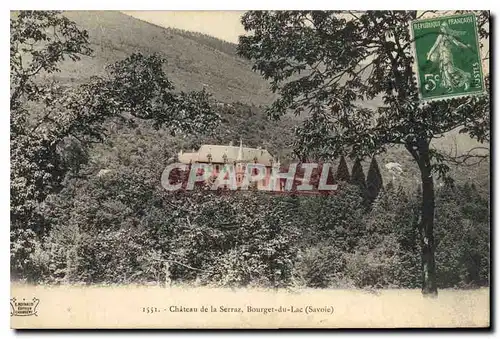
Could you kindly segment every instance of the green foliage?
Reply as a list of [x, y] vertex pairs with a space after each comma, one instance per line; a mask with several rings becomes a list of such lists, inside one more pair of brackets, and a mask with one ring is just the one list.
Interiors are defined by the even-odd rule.
[[21, 100], [51, 100], [47, 87], [38, 83], [34, 77], [42, 72], [51, 73], [60, 71], [59, 63], [69, 57], [72, 61], [80, 60], [81, 55], [90, 55], [91, 51], [88, 41], [88, 33], [78, 28], [75, 23], [55, 11], [20, 11], [10, 22], [10, 40], [11, 102], [11, 109], [19, 108]]
[[438, 252], [435, 260], [439, 263], [438, 274], [438, 280], [441, 284], [462, 287], [489, 284], [489, 268], [490, 264], [489, 255], [490, 234], [489, 207], [488, 201], [480, 196], [475, 187], [468, 184], [458, 186], [445, 186], [438, 195], [436, 203], [439, 208], [439, 212], [436, 216], [436, 235]]
[[133, 116], [142, 119], [153, 119], [155, 127], [165, 126], [170, 129], [172, 133], [200, 133], [210, 131], [219, 124], [219, 116], [213, 110], [210, 101], [210, 95], [204, 90], [197, 92], [187, 92], [173, 93], [174, 86], [168, 79], [162, 67], [167, 61], [156, 54], [145, 56], [141, 54], [135, 53], [125, 59], [108, 67], [108, 79], [99, 82], [99, 88], [105, 92], [108, 100], [115, 104], [112, 108], [122, 114], [129, 113]]
[[[44, 231], [35, 225], [40, 218], [36, 213], [37, 205], [50, 193], [58, 189], [64, 173], [62, 161], [57, 151], [57, 143], [61, 136], [49, 128], [43, 128], [42, 123], [48, 118], [48, 112], [58, 106], [54, 94], [60, 91], [54, 84], [37, 82], [37, 75], [44, 73], [53, 73], [59, 71], [58, 64], [66, 57], [78, 61], [81, 55], [89, 55], [91, 51], [88, 44], [88, 36], [86, 32], [78, 29], [75, 24], [57, 12], [37, 11], [21, 11], [10, 23], [11, 32], [10, 49], [10, 76], [11, 138], [11, 219], [13, 228], [30, 228], [39, 233]], [[37, 115], [32, 112], [33, 103], [44, 105]]]
[[[106, 76], [93, 78], [88, 82], [72, 88], [66, 88], [50, 82], [39, 81], [42, 76], [60, 71], [59, 64], [67, 57], [73, 61], [79, 60], [80, 56], [90, 54], [88, 34], [58, 12], [42, 11], [22, 11], [11, 20], [11, 100], [11, 219], [13, 228], [33, 229], [40, 237], [44, 235], [43, 221], [37, 210], [38, 206], [48, 195], [58, 191], [66, 174], [86, 160], [83, 155], [90, 144], [102, 141], [106, 133], [106, 122], [115, 119], [124, 121], [126, 113], [144, 119], [153, 119], [156, 127], [165, 126], [173, 132], [189, 133], [205, 131], [217, 125], [219, 116], [213, 111], [207, 92], [172, 93], [173, 87], [162, 68], [164, 60], [156, 55], [146, 56], [135, 54], [109, 67]], [[78, 141], [78, 147], [72, 152], [63, 146]], [[80, 156], [69, 156], [61, 154], [61, 149], [67, 153]]]
[[[224, 286], [245, 286], [252, 285], [278, 287], [292, 284], [319, 288], [344, 287], [395, 287], [414, 288], [420, 285], [419, 259], [420, 251], [418, 232], [419, 198], [399, 186], [382, 190], [369, 211], [365, 210], [359, 188], [354, 185], [342, 185], [336, 195], [328, 196], [271, 196], [255, 192], [223, 194], [200, 191], [173, 194], [165, 192], [137, 176], [137, 171], [132, 169], [127, 173], [124, 167], [102, 176], [68, 182], [61, 193], [51, 196], [43, 211], [52, 226], [48, 236], [40, 243], [31, 231], [13, 239], [11, 251], [13, 270], [18, 278], [57, 283], [162, 283], [168, 278], [175, 282], [188, 282]], [[488, 219], [483, 216], [487, 203], [474, 188], [465, 186], [439, 191], [438, 204], [446, 213], [438, 215], [436, 226], [438, 272], [440, 288], [488, 285], [489, 255]], [[165, 263], [169, 263], [169, 270], [165, 270]]]
[[362, 199], [358, 188], [347, 184], [341, 184], [338, 190], [334, 195], [305, 197], [301, 199], [301, 212], [303, 216], [303, 222], [307, 222], [306, 227], [311, 227], [315, 230], [302, 239], [310, 244], [327, 239], [330, 244], [334, 244], [340, 249], [344, 251], [349, 251], [356, 247], [360, 237], [364, 232], [364, 226], [362, 222]]
[[344, 254], [354, 251], [365, 233], [365, 226], [363, 222], [363, 205], [359, 188], [342, 182], [337, 193], [330, 196], [322, 196], [300, 197], [300, 204], [296, 212], [301, 221], [302, 232], [301, 237], [299, 258], [296, 264], [296, 279], [306, 286], [323, 288], [349, 285], [349, 281], [345, 277], [345, 259]]
[[364, 172], [361, 163], [361, 159], [357, 158], [352, 168], [352, 174], [351, 178], [350, 183], [357, 186], [364, 192], [366, 189], [366, 181]]
[[340, 160], [335, 177], [336, 181], [339, 182], [341, 181], [346, 182], [350, 182], [350, 176], [348, 167], [344, 156], [341, 156]]
[[[359, 249], [360, 253], [378, 256], [381, 262], [395, 262], [394, 266], [384, 268], [377, 274], [382, 274], [381, 279], [388, 281], [395, 285], [412, 288], [420, 286], [420, 254], [418, 225], [420, 204], [419, 197], [412, 192], [407, 192], [404, 188], [391, 186], [381, 192], [373, 203], [371, 211], [366, 215], [367, 237], [363, 241]], [[367, 264], [367, 269], [378, 269]]]
[[353, 253], [346, 254], [345, 273], [353, 283], [354, 286], [360, 288], [368, 287], [377, 288], [388, 288], [401, 287], [402, 284], [398, 281], [397, 272], [403, 264], [400, 257], [397, 254], [399, 245], [395, 236], [391, 234], [383, 237], [376, 247], [368, 249], [361, 248]]
[[[295, 239], [298, 233], [290, 219], [287, 202], [281, 199], [252, 193], [247, 195], [229, 196], [201, 191], [196, 191], [173, 196], [136, 184], [136, 180], [129, 180], [122, 175], [118, 178], [109, 177], [104, 180], [99, 178], [91, 181], [89, 189], [67, 190], [68, 195], [53, 201], [47, 208], [56, 216], [62, 216], [53, 222], [65, 226], [52, 229], [48, 242], [55, 248], [67, 249], [65, 253], [54, 256], [51, 263], [62, 275], [53, 270], [49, 275], [57, 281], [95, 283], [162, 282], [167, 274], [161, 267], [166, 262], [172, 262], [168, 275], [173, 281], [192, 281], [197, 279], [202, 283], [210, 283], [222, 285], [244, 285], [257, 282], [268, 286], [283, 286], [290, 281], [296, 253]], [[67, 211], [67, 215], [61, 215], [61, 210]], [[138, 258], [137, 253], [145, 254]]]
[[367, 192], [367, 197], [369, 202], [373, 202], [377, 197], [379, 193], [383, 187], [383, 183], [382, 178], [378, 164], [376, 159], [374, 155], [371, 161], [369, 169], [367, 176], [366, 184]]
[[39, 277], [39, 269], [36, 264], [34, 258], [34, 254], [39, 244], [36, 234], [30, 229], [25, 230], [21, 229], [11, 230], [10, 235], [10, 251], [11, 275], [13, 279], [19, 279], [24, 278], [31, 282], [35, 280]]
[[296, 272], [296, 279], [299, 285], [315, 288], [350, 287], [349, 282], [345, 277], [346, 262], [342, 250], [331, 244], [327, 241], [315, 243], [301, 248], [297, 262], [295, 266]]
[[286, 286], [290, 284], [292, 276], [292, 270], [296, 259], [298, 230], [291, 220], [290, 205], [286, 198], [276, 197], [270, 198], [257, 194], [250, 193], [247, 195], [231, 198], [233, 206], [237, 208], [234, 212], [239, 223], [237, 229], [233, 232], [234, 245], [219, 258], [215, 260], [211, 273], [203, 277], [217, 284], [222, 285], [244, 286], [251, 284], [275, 287]]

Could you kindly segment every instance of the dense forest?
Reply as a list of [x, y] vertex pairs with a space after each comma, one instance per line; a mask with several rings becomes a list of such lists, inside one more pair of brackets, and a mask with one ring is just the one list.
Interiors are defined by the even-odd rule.
[[[29, 39], [44, 46], [35, 52], [27, 48], [24, 53], [33, 53], [31, 68], [20, 62], [19, 50], [11, 48], [11, 279], [41, 284], [190, 284], [194, 285], [337, 288], [419, 288], [421, 283], [419, 228], [422, 192], [415, 180], [416, 168], [396, 148], [372, 157], [332, 157], [333, 173], [340, 189], [334, 194], [326, 196], [271, 195], [261, 192], [216, 192], [200, 189], [188, 192], [167, 192], [159, 183], [162, 171], [180, 149], [195, 149], [204, 143], [227, 144], [242, 139], [247, 146], [266, 148], [285, 163], [296, 160], [296, 128], [300, 121], [292, 119], [270, 120], [262, 107], [248, 103], [216, 100], [203, 90], [179, 91], [162, 70], [170, 66], [162, 56], [133, 53], [108, 65], [108, 73], [70, 84], [57, 82], [58, 67], [69, 60], [78, 66], [80, 55], [91, 55], [87, 33], [60, 13], [45, 12], [36, 15], [25, 13], [11, 19], [11, 45], [19, 47]], [[437, 184], [435, 225], [437, 280], [439, 288], [485, 286], [489, 284], [489, 175], [474, 175], [488, 172], [487, 161], [472, 168], [454, 170], [455, 180]], [[395, 179], [382, 165], [389, 159], [403, 163], [406, 172]], [[63, 43], [44, 33], [47, 28], [54, 26], [67, 36]], [[191, 111], [181, 117], [169, 115], [171, 107]], [[146, 94], [140, 98], [129, 98], [137, 89]], [[144, 74], [146, 84], [129, 75]], [[207, 37], [194, 34], [192, 38], [203, 42]], [[215, 39], [209, 38], [211, 48], [218, 48]], [[226, 54], [233, 50], [226, 44], [221, 44]], [[181, 37], [190, 38], [190, 34], [183, 32]], [[158, 103], [158, 92], [164, 102]]]

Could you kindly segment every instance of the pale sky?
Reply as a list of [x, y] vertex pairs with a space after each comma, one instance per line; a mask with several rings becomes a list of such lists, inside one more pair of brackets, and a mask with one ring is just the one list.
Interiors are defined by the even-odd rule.
[[239, 35], [243, 35], [245, 32], [240, 22], [240, 18], [244, 11], [123, 11], [123, 13], [163, 27], [170, 27], [204, 33], [230, 42], [237, 43]]

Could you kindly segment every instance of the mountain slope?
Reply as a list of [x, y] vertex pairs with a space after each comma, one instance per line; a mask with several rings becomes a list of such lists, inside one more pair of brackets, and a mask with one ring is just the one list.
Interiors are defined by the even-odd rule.
[[141, 52], [146, 54], [159, 53], [167, 59], [165, 70], [169, 77], [179, 90], [199, 90], [204, 88], [215, 96], [221, 102], [233, 102], [237, 101], [259, 105], [269, 104], [272, 99], [267, 82], [256, 73], [251, 70], [251, 63], [235, 55], [236, 45], [203, 35], [154, 25], [115, 11], [68, 11], [63, 14], [89, 32], [91, 46], [94, 51], [94, 56], [82, 58], [78, 63], [66, 62], [62, 68], [62, 72], [54, 76], [59, 80], [66, 83], [77, 83], [86, 81], [90, 76], [99, 74], [104, 71], [105, 66], [125, 58], [132, 53]]

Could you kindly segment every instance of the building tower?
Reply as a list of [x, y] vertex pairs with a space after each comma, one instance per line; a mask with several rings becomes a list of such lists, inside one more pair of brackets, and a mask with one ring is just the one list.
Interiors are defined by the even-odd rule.
[[243, 146], [241, 138], [240, 140], [240, 145], [238, 151], [235, 167], [236, 181], [238, 187], [240, 187], [243, 181], [243, 180], [245, 173], [246, 166], [243, 162], [244, 157], [243, 156]]

